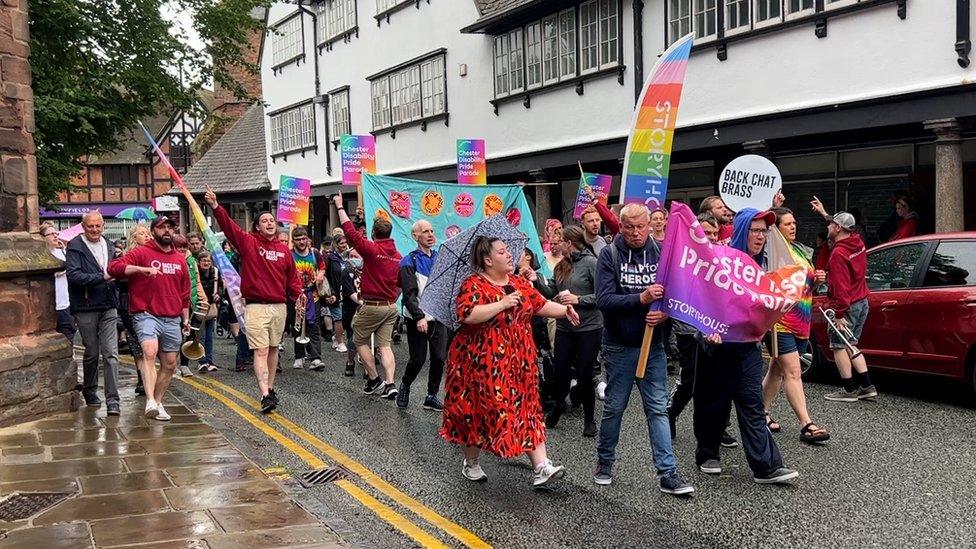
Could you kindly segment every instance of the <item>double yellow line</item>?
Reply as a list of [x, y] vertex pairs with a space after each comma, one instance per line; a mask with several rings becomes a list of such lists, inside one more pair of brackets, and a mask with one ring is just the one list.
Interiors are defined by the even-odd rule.
[[[310, 467], [315, 469], [329, 466], [325, 461], [302, 445], [285, 435], [283, 431], [300, 440], [327, 458], [355, 473], [364, 483], [467, 547], [474, 548], [490, 548], [489, 544], [470, 531], [444, 517], [414, 498], [401, 491], [338, 449], [323, 441], [276, 412], [268, 415], [260, 414], [260, 404], [255, 400], [229, 386], [209, 377], [182, 378], [184, 383], [219, 401], [246, 421], [301, 459]], [[443, 542], [391, 507], [361, 488], [351, 480], [343, 479], [333, 483], [385, 521], [423, 547], [432, 548], [448, 547]], [[246, 409], [226, 395], [234, 397], [251, 410]], [[272, 422], [278, 425], [280, 429], [271, 426]]]

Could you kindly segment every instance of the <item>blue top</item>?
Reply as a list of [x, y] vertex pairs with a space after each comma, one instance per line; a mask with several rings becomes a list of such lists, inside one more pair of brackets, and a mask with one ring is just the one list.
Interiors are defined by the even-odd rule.
[[[597, 266], [596, 279], [597, 306], [603, 314], [604, 326], [604, 339], [608, 342], [627, 347], [641, 347], [646, 322], [645, 318], [650, 306], [641, 304], [639, 294], [649, 286], [655, 283], [660, 252], [659, 244], [649, 236], [643, 248], [632, 249], [625, 242], [622, 235], [614, 237], [613, 243], [601, 250]], [[660, 330], [656, 330], [653, 343], [661, 345]]]

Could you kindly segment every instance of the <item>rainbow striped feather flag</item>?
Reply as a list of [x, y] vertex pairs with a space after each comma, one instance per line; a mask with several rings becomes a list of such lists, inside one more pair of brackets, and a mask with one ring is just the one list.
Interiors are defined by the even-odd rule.
[[688, 61], [693, 43], [693, 34], [688, 34], [670, 46], [658, 60], [649, 75], [635, 110], [633, 129], [628, 139], [620, 193], [622, 204], [638, 203], [647, 205], [650, 209], [663, 208], [667, 192], [671, 153], [680, 100]]
[[198, 204], [189, 191], [178, 172], [174, 169], [166, 156], [161, 150], [146, 127], [140, 121], [139, 123], [155, 153], [167, 169], [171, 178], [180, 189], [188, 204], [197, 226], [201, 229], [203, 237], [224, 282], [232, 306], [242, 329], [244, 325], [245, 304], [241, 291], [241, 280], [240, 276], [227, 257]]

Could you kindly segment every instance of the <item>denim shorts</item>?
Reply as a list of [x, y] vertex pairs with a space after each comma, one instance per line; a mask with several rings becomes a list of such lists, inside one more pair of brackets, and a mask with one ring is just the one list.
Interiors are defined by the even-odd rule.
[[332, 307], [327, 307], [330, 316], [333, 320], [337, 322], [342, 321], [343, 317], [343, 312], [341, 306], [334, 306]]
[[[777, 350], [779, 355], [785, 355], [794, 352], [802, 354], [807, 350], [809, 341], [787, 332], [777, 331]], [[765, 340], [768, 349], [769, 345], [769, 337], [768, 334]], [[771, 355], [773, 349], [769, 349]]]
[[180, 317], [157, 317], [145, 311], [132, 316], [137, 337], [140, 343], [157, 339], [160, 352], [179, 352], [183, 340], [182, 331], [182, 321]]
[[[850, 344], [857, 344], [863, 330], [869, 311], [869, 307], [867, 299], [862, 299], [851, 304], [844, 318], [846, 319], [848, 328], [854, 339], [850, 340]], [[831, 349], [841, 349], [846, 348], [844, 344], [832, 329], [828, 329], [830, 346]]]

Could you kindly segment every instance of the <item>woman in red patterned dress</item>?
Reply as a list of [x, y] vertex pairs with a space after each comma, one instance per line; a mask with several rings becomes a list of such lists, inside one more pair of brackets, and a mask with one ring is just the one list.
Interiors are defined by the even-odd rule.
[[462, 474], [471, 481], [486, 481], [487, 477], [477, 461], [482, 449], [504, 458], [513, 458], [525, 453], [529, 458], [535, 471], [534, 486], [542, 486], [565, 475], [563, 466], [556, 466], [548, 459], [545, 446], [546, 434], [538, 388], [538, 371], [535, 346], [531, 335], [531, 319], [533, 315], [555, 318], [566, 318], [575, 325], [580, 321], [573, 307], [549, 302], [525, 279], [512, 275], [512, 257], [504, 242], [496, 238], [477, 237], [470, 251], [470, 265], [476, 273], [463, 282], [456, 301], [457, 315], [462, 325], [450, 346], [441, 435], [445, 440], [462, 445], [464, 455]]

